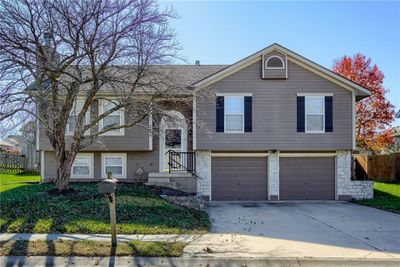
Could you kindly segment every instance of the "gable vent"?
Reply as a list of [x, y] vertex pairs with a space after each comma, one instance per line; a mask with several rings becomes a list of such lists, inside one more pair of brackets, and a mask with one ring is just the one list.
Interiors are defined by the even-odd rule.
[[267, 70], [269, 68], [284, 68], [284, 64], [283, 60], [279, 57], [278, 56], [274, 56], [267, 59], [266, 66]]

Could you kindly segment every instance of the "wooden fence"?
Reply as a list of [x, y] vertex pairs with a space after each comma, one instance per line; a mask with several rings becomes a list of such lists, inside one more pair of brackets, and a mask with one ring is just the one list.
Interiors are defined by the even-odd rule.
[[400, 181], [400, 153], [395, 153], [387, 155], [364, 155], [360, 154], [355, 156], [355, 174], [358, 179], [368, 179], [378, 181]]
[[25, 155], [22, 155], [18, 153], [12, 152], [0, 152], [0, 173], [17, 173], [25, 171], [26, 167], [26, 159]]

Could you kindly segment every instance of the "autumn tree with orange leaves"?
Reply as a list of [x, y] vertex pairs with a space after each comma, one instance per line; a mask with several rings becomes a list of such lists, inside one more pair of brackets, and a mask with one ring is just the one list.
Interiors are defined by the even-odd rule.
[[392, 122], [394, 118], [394, 107], [385, 97], [386, 90], [383, 87], [383, 83], [384, 75], [375, 64], [373, 66], [370, 58], [358, 53], [352, 57], [345, 56], [335, 62], [333, 68], [334, 72], [370, 90], [372, 95], [356, 103], [356, 139], [357, 147], [373, 151], [378, 151], [386, 149], [389, 145], [393, 143], [393, 140], [390, 128]]

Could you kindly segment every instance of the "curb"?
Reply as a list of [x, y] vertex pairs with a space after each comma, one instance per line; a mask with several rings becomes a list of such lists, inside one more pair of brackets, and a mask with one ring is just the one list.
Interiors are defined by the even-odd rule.
[[30, 257], [22, 256], [10, 256], [8, 257], [0, 257], [0, 266], [12, 267], [13, 266], [103, 266], [181, 266], [185, 267], [206, 266], [219, 266], [223, 267], [234, 266], [246, 267], [253, 266], [284, 266], [288, 267], [295, 266], [309, 267], [324, 266], [328, 267], [339, 266], [345, 267], [350, 266], [358, 266], [362, 267], [377, 266], [386, 266], [390, 267], [395, 266], [400, 266], [400, 259], [361, 259], [339, 258], [189, 258], [156, 258], [134, 257], [94, 257], [90, 258], [84, 257], [57, 257], [35, 256]]

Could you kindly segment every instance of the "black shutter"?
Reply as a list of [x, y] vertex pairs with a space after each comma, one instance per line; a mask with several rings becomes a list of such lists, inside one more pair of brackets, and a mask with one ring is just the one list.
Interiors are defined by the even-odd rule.
[[224, 97], [222, 96], [218, 96], [216, 100], [216, 132], [224, 132]]
[[297, 99], [297, 132], [305, 132], [305, 97], [303, 96], [298, 96]]
[[331, 96], [325, 96], [325, 132], [333, 132], [333, 97]]
[[252, 132], [252, 97], [250, 96], [245, 96], [244, 99], [244, 131], [247, 132]]

